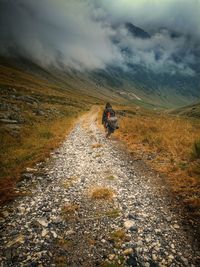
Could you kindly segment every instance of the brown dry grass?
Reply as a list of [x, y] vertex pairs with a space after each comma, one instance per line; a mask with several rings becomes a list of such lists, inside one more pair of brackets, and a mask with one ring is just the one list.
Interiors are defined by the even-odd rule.
[[107, 216], [112, 218], [116, 218], [120, 216], [120, 210], [118, 209], [111, 209], [113, 210], [109, 210], [105, 213], [106, 215]]
[[[56, 248], [61, 249], [67, 251], [72, 248], [72, 242], [70, 240], [66, 240], [62, 238], [60, 238], [56, 240], [56, 245], [55, 243]], [[56, 267], [63, 267], [70, 266], [66, 263], [68, 263], [68, 258], [65, 254], [61, 256], [62, 255], [57, 256], [55, 252], [54, 261], [54, 263]]]
[[[120, 129], [116, 134], [119, 139], [124, 141], [130, 151], [140, 158], [149, 155], [150, 159], [147, 160], [156, 170], [167, 175], [167, 181], [175, 195], [184, 200], [193, 198], [193, 197], [198, 195], [200, 197], [200, 164], [199, 159], [192, 156], [195, 142], [200, 139], [200, 121], [193, 119], [188, 119], [180, 117], [176, 117], [165, 114], [158, 114], [151, 112], [147, 113], [146, 111], [138, 112], [132, 117], [120, 117]], [[199, 204], [198, 209], [200, 208]]]
[[62, 248], [66, 250], [68, 250], [71, 246], [71, 241], [69, 240], [67, 240], [60, 238], [56, 240], [57, 245]]
[[94, 148], [99, 148], [103, 146], [103, 144], [97, 143], [95, 144], [94, 145], [93, 143], [92, 148], [96, 149]]
[[96, 187], [98, 188], [93, 188], [91, 192], [91, 198], [95, 200], [108, 200], [112, 199], [114, 195], [114, 191], [109, 188], [103, 187]]
[[64, 219], [68, 221], [68, 220], [72, 220], [76, 218], [76, 213], [80, 207], [79, 205], [72, 203], [68, 203], [70, 204], [67, 204], [62, 207], [62, 211], [61, 212]]
[[126, 236], [126, 232], [122, 229], [119, 229], [115, 231], [110, 234], [110, 237], [112, 241], [116, 243], [120, 243], [124, 241], [125, 241]]
[[67, 205], [63, 206], [62, 211], [62, 213], [73, 213], [79, 209], [79, 205], [75, 204], [65, 204]]
[[72, 186], [73, 186], [76, 181], [78, 178], [79, 177], [70, 177], [66, 178], [66, 179], [63, 183], [62, 181], [62, 186], [66, 189], [67, 189]]
[[115, 248], [120, 249], [122, 245], [123, 243], [124, 245], [124, 242], [130, 241], [130, 237], [128, 236], [127, 235], [124, 229], [118, 229], [113, 232], [111, 233], [110, 234], [109, 238], [112, 243], [113, 243]]
[[35, 124], [34, 127], [24, 126], [22, 133], [16, 143], [16, 138], [12, 138], [11, 136], [5, 134], [1, 135], [2, 145], [0, 153], [1, 169], [1, 178], [0, 182], [1, 194], [1, 202], [3, 203], [11, 199], [17, 195], [13, 192], [17, 182], [20, 178], [23, 171], [25, 171], [26, 167], [32, 167], [38, 162], [42, 161], [47, 158], [52, 150], [59, 146], [59, 145], [66, 136], [66, 135], [70, 130], [73, 124], [73, 118], [60, 118], [62, 119], [55, 120], [51, 122], [47, 122], [39, 123]]

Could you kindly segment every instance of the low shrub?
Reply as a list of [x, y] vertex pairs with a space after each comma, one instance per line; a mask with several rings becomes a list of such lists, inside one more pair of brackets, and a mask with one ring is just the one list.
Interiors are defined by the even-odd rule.
[[97, 188], [92, 191], [91, 198], [94, 199], [99, 200], [97, 199], [102, 199], [107, 200], [112, 199], [114, 194], [112, 190], [108, 188], [100, 187], [101, 188]]

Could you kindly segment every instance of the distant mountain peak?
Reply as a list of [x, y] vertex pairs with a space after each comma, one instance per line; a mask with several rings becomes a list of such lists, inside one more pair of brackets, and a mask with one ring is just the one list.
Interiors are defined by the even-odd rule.
[[151, 37], [147, 32], [140, 28], [136, 26], [129, 22], [125, 23], [125, 26], [128, 31], [135, 37], [139, 38], [146, 39]]

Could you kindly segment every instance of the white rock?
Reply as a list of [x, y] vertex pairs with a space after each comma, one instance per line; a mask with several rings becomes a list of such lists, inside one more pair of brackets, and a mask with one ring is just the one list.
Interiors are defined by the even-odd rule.
[[135, 226], [135, 223], [133, 221], [129, 220], [128, 220], [124, 222], [124, 227], [128, 230]]
[[41, 234], [42, 237], [45, 237], [48, 233], [49, 232], [45, 229], [44, 228]]
[[43, 227], [47, 227], [48, 225], [48, 223], [46, 219], [41, 218], [36, 220], [40, 225], [42, 225]]
[[157, 259], [157, 257], [154, 253], [152, 256], [153, 261], [156, 261]]
[[115, 254], [110, 254], [108, 257], [111, 262], [115, 257]]
[[52, 234], [54, 238], [57, 238], [57, 235], [55, 231], [51, 231]]
[[170, 254], [168, 258], [170, 259], [174, 259], [174, 257], [171, 253], [171, 256]]
[[155, 233], [157, 234], [161, 233], [161, 230], [159, 229], [155, 229]]
[[179, 229], [181, 227], [177, 224], [175, 224], [172, 226], [176, 229]]

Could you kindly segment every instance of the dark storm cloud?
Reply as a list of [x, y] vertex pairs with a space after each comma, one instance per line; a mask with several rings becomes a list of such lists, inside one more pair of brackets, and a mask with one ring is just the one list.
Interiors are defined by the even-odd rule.
[[92, 12], [91, 7], [88, 3], [79, 1], [61, 1], [45, 0], [39, 1], [23, 0], [1, 1], [0, 8], [1, 26], [0, 24], [1, 34], [1, 51], [9, 53], [12, 51], [16, 51], [22, 55], [28, 56], [44, 64], [58, 63], [59, 61], [68, 66], [79, 68], [83, 67], [90, 68], [103, 68], [108, 63], [120, 60], [120, 55], [111, 41], [112, 31], [109, 27], [103, 27], [100, 22], [95, 21], [91, 17]]
[[[129, 0], [95, 0], [91, 1], [87, 0], [60, 0], [56, 1], [52, 0], [0, 0], [0, 28], [1, 34], [0, 53], [4, 55], [9, 55], [16, 54], [28, 57], [37, 62], [43, 65], [62, 65], [83, 70], [84, 69], [104, 68], [111, 63], [122, 67], [126, 69], [127, 63], [139, 64], [156, 71], [175, 73], [178, 72], [191, 75], [195, 74], [193, 67], [197, 62], [198, 40], [200, 40], [199, 14], [200, 10], [200, 4], [199, 0], [193, 0], [189, 1], [183, 0], [150, 1], [144, 0], [137, 1]], [[144, 40], [131, 36], [123, 26], [125, 22], [130, 22], [143, 28], [151, 33], [151, 38]], [[132, 53], [127, 56], [122, 52], [126, 48]], [[178, 32], [180, 34], [172, 38], [171, 30]], [[113, 42], [114, 38], [118, 42]]]

